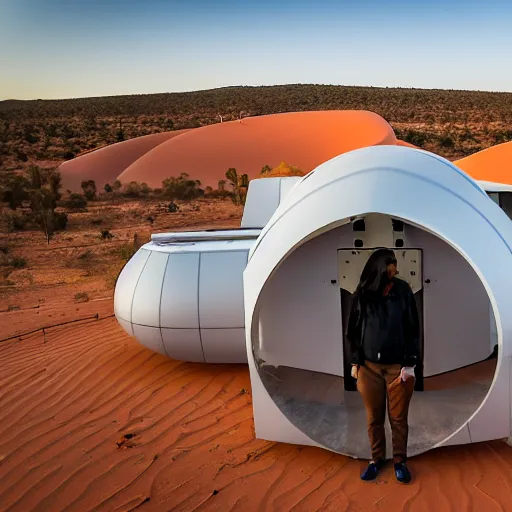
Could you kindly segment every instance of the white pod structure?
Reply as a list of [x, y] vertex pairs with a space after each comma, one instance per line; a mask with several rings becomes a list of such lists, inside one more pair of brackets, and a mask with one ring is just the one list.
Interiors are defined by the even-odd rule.
[[156, 235], [136, 253], [123, 269], [116, 284], [114, 300], [116, 317], [125, 330], [141, 343], [154, 351], [178, 360], [214, 363], [224, 362], [241, 363], [246, 361], [242, 274], [247, 262], [248, 251], [259, 235], [260, 230], [237, 230], [236, 232], [225, 231]]
[[212, 363], [249, 363], [257, 438], [317, 446], [356, 457], [369, 457], [364, 408], [348, 374], [350, 360], [344, 334], [350, 300], [366, 260], [376, 247], [394, 248], [401, 277], [409, 282], [415, 294], [422, 323], [422, 363], [417, 370], [417, 390], [411, 403], [409, 444], [411, 456], [436, 446], [476, 442], [510, 436], [510, 358], [512, 350], [512, 320], [508, 320], [512, 231], [512, 225], [505, 211], [511, 188], [497, 183], [475, 182], [447, 160], [423, 151], [395, 146], [377, 146], [353, 151], [330, 160], [302, 178], [269, 178], [251, 181], [240, 230], [156, 234], [130, 259], [117, 280], [114, 300], [116, 317], [125, 330], [146, 347], [177, 360]]
[[133, 336], [142, 344], [154, 351], [172, 358], [185, 361], [215, 363], [247, 363], [243, 301], [243, 271], [246, 265], [249, 250], [256, 241], [263, 226], [267, 223], [283, 198], [300, 179], [294, 177], [257, 180], [251, 184], [244, 211], [241, 229], [153, 234], [150, 242], [141, 247], [124, 267], [117, 280], [114, 298], [114, 307], [116, 318], [127, 333]]
[[[377, 247], [391, 247], [396, 252], [402, 277], [410, 281], [422, 315], [422, 382], [411, 403], [409, 439], [410, 456], [437, 446], [470, 443], [510, 436], [510, 384], [512, 341], [512, 297], [512, 225], [506, 214], [490, 199], [483, 188], [447, 160], [425, 151], [393, 146], [367, 147], [342, 155], [319, 166], [296, 185], [275, 212], [251, 250], [244, 276], [246, 341], [252, 388], [256, 436], [263, 439], [317, 446], [355, 457], [369, 457], [364, 410], [359, 393], [350, 390], [344, 336], [347, 306], [346, 298], [353, 290], [368, 255]], [[467, 379], [467, 367], [487, 359], [485, 374]], [[492, 360], [492, 346], [497, 342], [497, 359]], [[447, 386], [447, 375], [453, 378]]]

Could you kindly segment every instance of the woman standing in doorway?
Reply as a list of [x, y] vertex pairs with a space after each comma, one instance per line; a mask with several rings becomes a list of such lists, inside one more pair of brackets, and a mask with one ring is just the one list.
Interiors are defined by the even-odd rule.
[[362, 273], [358, 287], [354, 293], [347, 331], [347, 336], [352, 348], [352, 375], [357, 381], [357, 389], [361, 393], [366, 411], [369, 441], [373, 458], [361, 476], [363, 480], [374, 480], [386, 461], [385, 415], [387, 402], [392, 435], [394, 469], [397, 480], [402, 483], [410, 483], [411, 476], [407, 466], [408, 410], [414, 387], [414, 368], [419, 358], [419, 319], [414, 295], [408, 283], [395, 277], [397, 273], [397, 262], [394, 252], [388, 249], [378, 249], [370, 257]]

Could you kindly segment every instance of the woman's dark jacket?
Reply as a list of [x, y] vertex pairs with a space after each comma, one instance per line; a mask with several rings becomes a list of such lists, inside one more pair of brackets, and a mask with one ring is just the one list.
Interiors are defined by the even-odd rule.
[[380, 295], [377, 300], [365, 304], [364, 300], [358, 293], [354, 294], [347, 329], [347, 338], [351, 346], [352, 354], [352, 364], [364, 364], [364, 360], [384, 364], [400, 364], [404, 366], [414, 366], [418, 361], [420, 355], [419, 350], [419, 340], [420, 330], [418, 313], [414, 295], [408, 283], [402, 279], [392, 278], [393, 285], [387, 296]]

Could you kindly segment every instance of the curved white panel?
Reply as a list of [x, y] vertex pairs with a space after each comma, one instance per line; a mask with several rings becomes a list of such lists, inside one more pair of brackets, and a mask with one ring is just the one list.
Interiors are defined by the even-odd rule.
[[135, 254], [126, 264], [118, 277], [115, 288], [114, 297], [114, 308], [116, 317], [126, 320], [130, 322], [131, 320], [132, 303], [135, 290], [140, 275], [151, 252], [145, 249], [141, 248]]
[[133, 333], [137, 340], [143, 345], [153, 351], [167, 356], [162, 340], [160, 328], [154, 327], [142, 326], [137, 324], [133, 324]]
[[292, 191], [294, 186], [303, 178], [300, 177], [283, 177], [285, 178], [281, 178], [280, 189], [280, 202]]
[[246, 201], [244, 208], [241, 224], [241, 228], [260, 228], [266, 225], [279, 205], [280, 201], [280, 188], [281, 178], [264, 178], [264, 179], [250, 180]]
[[203, 362], [205, 361], [201, 344], [201, 339], [199, 329], [172, 329], [162, 328], [161, 331], [162, 339], [167, 355], [175, 360], [194, 362]]
[[119, 317], [117, 317], [117, 320], [125, 332], [131, 336], [133, 336], [133, 330], [131, 322], [129, 322]]
[[132, 307], [132, 323], [142, 325], [156, 327], [160, 327], [160, 301], [164, 274], [167, 263], [168, 255], [164, 253], [152, 251], [140, 276], [135, 290]]
[[168, 260], [163, 283], [160, 312], [160, 324], [162, 327], [178, 329], [199, 329], [198, 309], [199, 253], [185, 253], [179, 254], [171, 253]]
[[243, 283], [243, 271], [247, 263], [248, 252], [244, 251], [225, 251], [213, 253], [202, 253], [200, 259], [199, 286], [199, 319], [201, 329], [216, 328], [244, 328]]
[[[280, 269], [286, 259], [308, 241], [349, 222], [350, 218], [373, 213], [389, 215], [431, 233], [452, 246], [469, 264], [480, 279], [488, 295], [496, 318], [499, 352], [495, 376], [489, 391], [482, 403], [460, 428], [467, 427], [472, 442], [507, 437], [510, 433], [510, 359], [512, 352], [512, 296], [512, 273], [504, 271], [512, 266], [512, 231], [510, 221], [506, 215], [472, 179], [446, 160], [424, 151], [392, 146], [381, 146], [361, 149], [337, 157], [322, 165], [300, 182], [286, 198], [262, 232], [251, 252], [249, 262], [244, 273], [244, 290], [246, 321], [246, 341], [253, 391], [253, 403], [256, 426], [265, 416], [266, 438], [286, 442], [297, 438], [295, 428], [288, 428], [279, 416], [283, 414], [282, 409], [268, 407], [269, 392], [262, 383], [253, 349], [260, 356], [259, 321], [264, 299], [263, 288]], [[306, 349], [317, 346], [322, 333], [308, 339]], [[279, 346], [280, 340], [285, 341], [288, 333], [284, 331], [272, 341]], [[460, 300], [475, 290], [461, 289]], [[322, 356], [328, 360], [334, 355], [326, 350]], [[489, 327], [488, 315], [484, 315], [487, 331]], [[419, 451], [428, 449], [428, 443], [424, 443]], [[265, 350], [271, 351], [273, 347], [266, 345]], [[316, 306], [312, 296], [311, 307]]]
[[238, 328], [236, 329], [201, 329], [201, 336], [204, 353], [204, 358], [207, 363], [247, 363], [247, 354], [244, 342], [245, 338], [245, 328]]

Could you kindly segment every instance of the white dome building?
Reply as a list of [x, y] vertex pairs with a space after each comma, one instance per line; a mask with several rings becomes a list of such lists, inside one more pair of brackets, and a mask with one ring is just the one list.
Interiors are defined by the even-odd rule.
[[128, 263], [119, 278], [115, 295], [115, 313], [122, 326], [148, 347], [171, 357], [190, 361], [249, 362], [256, 432], [258, 438], [317, 446], [356, 457], [368, 457], [364, 407], [348, 373], [347, 347], [343, 336], [349, 301], [365, 262], [375, 247], [391, 247], [396, 251], [401, 276], [410, 283], [416, 297], [422, 321], [422, 364], [417, 369], [416, 390], [410, 406], [410, 456], [441, 445], [470, 443], [510, 436], [510, 359], [512, 348], [512, 316], [507, 314], [512, 302], [509, 291], [512, 287], [512, 225], [509, 218], [479, 185], [447, 160], [424, 151], [394, 146], [379, 146], [360, 149], [329, 160], [303, 178], [252, 180], [241, 231], [156, 235]]

